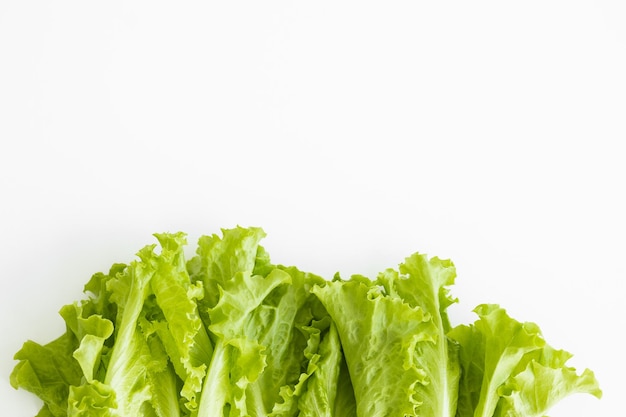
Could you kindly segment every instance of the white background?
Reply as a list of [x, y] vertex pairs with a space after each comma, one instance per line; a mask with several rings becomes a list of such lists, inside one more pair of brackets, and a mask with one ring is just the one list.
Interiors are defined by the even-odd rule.
[[276, 263], [293, 264], [324, 275], [361, 273], [372, 276], [416, 251], [453, 259], [459, 275], [453, 292], [461, 301], [451, 311], [455, 323], [473, 321], [472, 308], [482, 302], [499, 302], [518, 320], [538, 322], [550, 344], [574, 352], [573, 366], [594, 369], [605, 394], [601, 401], [586, 395], [570, 397], [552, 410], [551, 417], [613, 416], [623, 412], [625, 363], [621, 338], [624, 331], [626, 205], [624, 200], [626, 119], [626, 9], [623, 1], [425, 2], [266, 1], [262, 2], [0, 1], [0, 416], [33, 416], [40, 406], [35, 396], [11, 388], [7, 379], [15, 363], [11, 358], [27, 338], [46, 343], [64, 331], [58, 308], [81, 297], [81, 289], [93, 272], [105, 270], [114, 262], [126, 262], [159, 231], [188, 231], [191, 252], [198, 236], [238, 225], [263, 227], [269, 235], [263, 243]]

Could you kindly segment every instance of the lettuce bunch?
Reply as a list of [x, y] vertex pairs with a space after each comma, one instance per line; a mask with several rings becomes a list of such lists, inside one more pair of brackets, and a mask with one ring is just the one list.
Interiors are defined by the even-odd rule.
[[85, 286], [86, 299], [63, 307], [60, 312], [66, 324], [66, 333], [44, 346], [28, 340], [14, 358], [19, 361], [10, 377], [13, 386], [31, 391], [44, 401], [38, 417], [85, 416], [149, 417], [330, 416], [388, 417], [393, 416], [449, 417], [539, 417], [561, 399], [573, 393], [589, 393], [599, 398], [602, 394], [590, 369], [579, 374], [566, 364], [571, 354], [548, 346], [535, 323], [518, 323], [497, 305], [481, 305], [474, 309], [479, 319], [473, 324], [452, 327], [445, 310], [455, 301], [448, 292], [456, 277], [453, 263], [417, 253], [408, 257], [398, 268], [385, 270], [374, 279], [356, 275], [345, 281], [336, 275], [331, 281], [293, 267], [272, 264], [260, 241], [265, 235], [261, 228], [235, 228], [198, 239], [197, 255], [187, 262], [184, 255], [185, 234], [155, 234], [159, 243], [141, 249], [132, 263], [113, 265], [108, 273], [96, 273]]

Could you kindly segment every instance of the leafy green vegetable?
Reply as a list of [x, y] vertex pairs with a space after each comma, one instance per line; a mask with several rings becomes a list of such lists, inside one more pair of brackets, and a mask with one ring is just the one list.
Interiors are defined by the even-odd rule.
[[68, 332], [54, 341], [43, 346], [31, 341], [27, 341], [20, 351], [16, 353], [15, 358], [20, 361], [11, 374], [10, 382], [15, 388], [21, 387], [35, 394], [45, 402], [40, 415], [65, 416], [68, 405], [68, 397], [70, 386], [81, 384], [81, 368], [72, 356], [73, 351], [79, 346], [73, 334]]
[[446, 334], [450, 328], [445, 310], [453, 301], [448, 295], [446, 286], [453, 284], [455, 273], [452, 264], [436, 258], [429, 260], [424, 255], [416, 254], [406, 259], [400, 267], [400, 271], [388, 270], [380, 274], [377, 281], [371, 282], [365, 278], [356, 276], [349, 281], [337, 280], [314, 290], [325, 306], [338, 327], [341, 341], [354, 388], [359, 416], [420, 415], [454, 417], [456, 408], [456, 395], [459, 376], [458, 359], [453, 345], [448, 342]]
[[509, 317], [503, 309], [496, 305], [480, 305], [475, 310], [480, 319], [470, 326], [461, 325], [451, 331], [449, 335], [460, 343], [460, 357], [463, 376], [459, 393], [458, 417], [468, 416], [481, 417], [485, 416], [508, 417], [521, 416], [528, 417], [543, 416], [547, 410], [559, 400], [572, 393], [579, 392], [591, 393], [599, 398], [602, 394], [591, 371], [585, 370], [581, 376], [577, 375], [574, 369], [566, 367], [566, 362], [572, 356], [567, 352], [551, 348], [544, 340], [537, 325], [533, 323], [521, 323]]
[[[337, 363], [332, 365], [337, 368], [341, 357], [338, 342], [322, 357], [321, 329], [319, 323], [326, 317], [326, 328], [330, 319], [310, 290], [313, 285], [323, 283], [321, 278], [304, 273], [293, 267], [288, 268], [271, 264], [267, 255], [257, 244], [265, 234], [259, 229], [238, 229], [224, 231], [223, 240], [216, 236], [201, 238], [197, 257], [189, 261], [195, 280], [202, 282], [209, 295], [205, 301], [208, 328], [216, 341], [215, 355], [210, 365], [199, 411], [200, 417], [220, 415], [226, 410], [232, 415], [267, 416], [297, 416], [299, 411], [299, 401], [310, 377], [319, 368], [316, 363], [334, 357]], [[335, 391], [332, 383], [317, 394], [333, 398]]]
[[424, 417], [541, 417], [558, 401], [575, 392], [602, 396], [593, 372], [586, 370], [580, 374], [566, 364], [571, 354], [548, 346], [535, 324], [517, 322], [496, 305], [482, 305], [475, 308], [479, 318], [474, 324], [452, 327], [446, 309], [456, 300], [448, 294], [457, 274], [451, 262], [414, 253], [395, 269], [386, 269], [373, 280], [357, 274], [344, 282], [338, 275], [331, 281], [295, 268], [273, 264], [260, 242], [266, 234], [260, 228], [236, 228], [199, 239], [196, 257], [185, 261], [185, 234], [155, 234], [159, 244], [145, 246], [129, 264], [114, 264], [108, 273], [95, 273], [85, 286], [86, 299], [63, 307], [59, 312], [66, 324], [66, 333], [44, 346], [28, 340], [14, 358], [19, 361], [10, 376], [11, 385], [34, 392], [43, 402], [39, 417], [85, 416], [212, 417], [321, 417], [419, 416]]

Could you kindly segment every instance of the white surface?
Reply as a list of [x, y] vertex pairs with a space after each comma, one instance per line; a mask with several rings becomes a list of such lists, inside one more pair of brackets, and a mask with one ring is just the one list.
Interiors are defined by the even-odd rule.
[[373, 275], [416, 251], [453, 259], [460, 275], [453, 292], [462, 302], [451, 311], [456, 323], [474, 320], [469, 310], [480, 302], [498, 302], [518, 319], [538, 322], [550, 344], [574, 352], [573, 366], [594, 369], [606, 396], [600, 401], [584, 395], [569, 398], [552, 411], [551, 417], [617, 416], [623, 410], [625, 363], [622, 345], [626, 225], [624, 141], [626, 137], [626, 10], [622, 1], [462, 2], [428, 5], [417, 2], [165, 2], [3, 1], [0, 11], [0, 416], [34, 416], [40, 404], [32, 395], [8, 386], [13, 355], [27, 338], [46, 343], [64, 330], [57, 309], [81, 296], [82, 287], [93, 272], [104, 270], [113, 262], [128, 261], [157, 231], [188, 231], [192, 245], [198, 236], [238, 224], [263, 226], [269, 236], [264, 243], [274, 260], [331, 276], [335, 271]]

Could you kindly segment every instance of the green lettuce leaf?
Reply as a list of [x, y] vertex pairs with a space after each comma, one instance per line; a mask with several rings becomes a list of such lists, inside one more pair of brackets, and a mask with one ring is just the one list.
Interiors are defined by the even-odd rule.
[[412, 306], [395, 297], [386, 296], [380, 286], [374, 285], [365, 278], [354, 277], [348, 281], [337, 280], [322, 286], [317, 286], [313, 290], [331, 316], [337, 327], [355, 395], [357, 415], [374, 417], [391, 416], [417, 416], [420, 403], [416, 397], [416, 385], [427, 383], [427, 375], [415, 360], [414, 352], [420, 342], [433, 340], [435, 336], [429, 332], [430, 316], [417, 306]]
[[323, 387], [322, 379], [310, 378], [316, 371], [320, 372], [319, 378], [323, 378], [322, 369], [330, 375], [325, 378], [333, 379], [333, 367], [338, 370], [341, 353], [336, 335], [334, 344], [326, 336], [330, 327], [330, 318], [319, 301], [310, 291], [311, 286], [324, 282], [322, 278], [300, 271], [296, 268], [272, 265], [266, 252], [258, 244], [264, 234], [260, 229], [246, 230], [240, 228], [223, 231], [223, 239], [213, 236], [207, 239], [201, 238], [198, 258], [190, 262], [189, 268], [196, 280], [204, 282], [205, 291], [217, 291], [217, 296], [208, 294], [204, 297], [207, 307], [207, 324], [215, 342], [215, 350], [209, 369], [199, 409], [199, 416], [227, 415], [232, 416], [297, 416], [307, 401], [312, 402], [314, 397], [308, 394], [309, 385], [319, 384], [316, 398], [334, 402], [336, 379]]
[[499, 390], [502, 397], [498, 405], [495, 415], [499, 417], [542, 417], [554, 405], [569, 395], [576, 393], [588, 393], [600, 398], [602, 393], [592, 371], [585, 369], [581, 375], [577, 374], [575, 369], [567, 367], [555, 368], [545, 366], [538, 362], [533, 361], [528, 364], [526, 369], [513, 377]]
[[307, 373], [303, 373], [298, 384], [293, 390], [293, 398], [298, 398], [297, 405], [298, 415], [302, 417], [309, 417], [356, 416], [356, 403], [350, 379], [342, 352], [338, 333], [335, 325], [328, 316], [322, 320], [313, 322], [307, 330], [311, 332], [305, 352], [308, 362]]
[[144, 248], [138, 254], [140, 259], [128, 265], [115, 264], [108, 275], [95, 274], [85, 288], [92, 296], [80, 303], [64, 307], [61, 312], [69, 328], [79, 341], [79, 346], [71, 353], [81, 367], [83, 377], [81, 383], [70, 386], [68, 401], [68, 415], [121, 416], [132, 415], [179, 416], [180, 410], [177, 381], [164, 346], [148, 320], [153, 319], [157, 298], [151, 287], [152, 280], [161, 273], [161, 257], [154, 253], [155, 244]]
[[[114, 392], [117, 405], [116, 414], [123, 415], [139, 415], [144, 406], [144, 402], [149, 402], [151, 398], [149, 382], [150, 380], [149, 371], [154, 368], [151, 350], [139, 326], [145, 302], [150, 292], [150, 282], [155, 272], [154, 251], [155, 244], [144, 248], [138, 254], [140, 261], [134, 261], [125, 270], [107, 281], [107, 289], [110, 293], [110, 300], [117, 305], [117, 321], [115, 331], [115, 343], [112, 349], [103, 383]], [[160, 366], [164, 368], [167, 364], [157, 360]], [[93, 408], [98, 408], [103, 406], [97, 403]]]
[[455, 416], [459, 377], [459, 369], [456, 345], [448, 340], [446, 334], [450, 329], [446, 308], [455, 301], [449, 296], [447, 287], [454, 283], [455, 271], [451, 262], [416, 254], [406, 259], [397, 271], [390, 269], [380, 274], [374, 283], [364, 277], [356, 276], [349, 281], [336, 280], [329, 284], [315, 288], [314, 292], [320, 299], [337, 325], [348, 369], [351, 376], [359, 416], [442, 416], [451, 417]]
[[183, 249], [187, 241], [183, 233], [176, 234], [155, 234], [162, 247], [160, 255], [155, 258], [156, 269], [150, 283], [151, 289], [154, 294], [156, 304], [162, 314], [153, 313], [151, 325], [161, 340], [178, 376], [184, 382], [180, 393], [185, 400], [185, 407], [193, 414], [197, 409], [197, 400], [214, 348], [198, 312], [197, 300], [205, 295], [201, 284], [192, 284], [186, 266]]
[[533, 323], [521, 323], [509, 317], [505, 310], [496, 305], [480, 305], [475, 310], [479, 318], [472, 326], [461, 325], [452, 330], [448, 335], [460, 343], [460, 361], [463, 375], [460, 386], [459, 403], [457, 416], [490, 417], [529, 417], [542, 416], [557, 402], [568, 395], [577, 392], [590, 393], [599, 397], [601, 392], [593, 374], [587, 370], [581, 375], [577, 375], [574, 369], [566, 367], [566, 362], [572, 356], [567, 352], [554, 349], [546, 344], [538, 326]]
[[206, 314], [206, 309], [214, 307], [217, 303], [219, 298], [219, 288], [234, 277], [238, 272], [254, 272], [255, 264], [260, 240], [265, 237], [265, 232], [259, 228], [246, 228], [238, 227], [234, 229], [222, 229], [223, 237], [215, 235], [200, 237], [198, 241], [197, 255], [190, 260], [187, 266], [192, 281], [202, 283], [205, 289], [204, 296], [199, 302], [204, 321], [209, 324], [210, 320]]
[[337, 389], [333, 414], [336, 417], [357, 417], [356, 400], [354, 395], [354, 391], [351, 379], [345, 358], [342, 352], [337, 385]]
[[420, 404], [419, 414], [425, 416], [455, 417], [460, 371], [456, 344], [448, 340], [446, 335], [451, 329], [446, 309], [457, 300], [449, 296], [448, 287], [454, 284], [456, 271], [452, 262], [435, 257], [430, 259], [425, 255], [417, 253], [405, 259], [399, 267], [399, 271], [387, 270], [379, 275], [377, 282], [384, 287], [386, 293], [426, 312], [430, 317], [428, 333], [433, 338], [419, 343], [414, 352], [414, 360], [427, 376], [426, 382], [415, 386], [415, 397]]
[[23, 388], [33, 393], [45, 402], [39, 414], [42, 416], [51, 415], [55, 417], [62, 417], [67, 415], [68, 401], [70, 386], [81, 384], [82, 371], [78, 362], [71, 355], [78, 346], [78, 340], [70, 330], [55, 340], [43, 346], [33, 341], [27, 341], [15, 355], [15, 359], [19, 361], [10, 376], [11, 385], [15, 388]]
[[[197, 300], [200, 316], [205, 326], [209, 328], [216, 319], [219, 325], [208, 335], [212, 338], [214, 349], [203, 385], [201, 398], [198, 407], [198, 416], [203, 417], [228, 415], [232, 406], [232, 415], [237, 415], [239, 406], [235, 405], [235, 390], [241, 394], [242, 388], [234, 386], [232, 381], [239, 381], [246, 389], [247, 381], [255, 379], [265, 366], [260, 357], [261, 347], [253, 341], [235, 337], [228, 333], [220, 334], [219, 320], [228, 321], [229, 306], [224, 302], [215, 310], [224, 292], [224, 288], [232, 286], [231, 281], [244, 281], [243, 276], [249, 277], [254, 271], [259, 242], [266, 234], [259, 228], [244, 229], [239, 227], [235, 229], [224, 229], [222, 238], [216, 235], [199, 237], [197, 255], [188, 262], [187, 267], [192, 282], [201, 284], [204, 290], [203, 296]], [[238, 318], [245, 320], [245, 315], [256, 308], [263, 299], [253, 292], [261, 288], [251, 288], [251, 298], [255, 300], [256, 305], [244, 305]]]
[[79, 386], [72, 386], [69, 398], [69, 406], [67, 412], [67, 416], [78, 417], [112, 417], [120, 415], [115, 412], [118, 407], [115, 397], [115, 392], [108, 386], [96, 380], [94, 380]]

